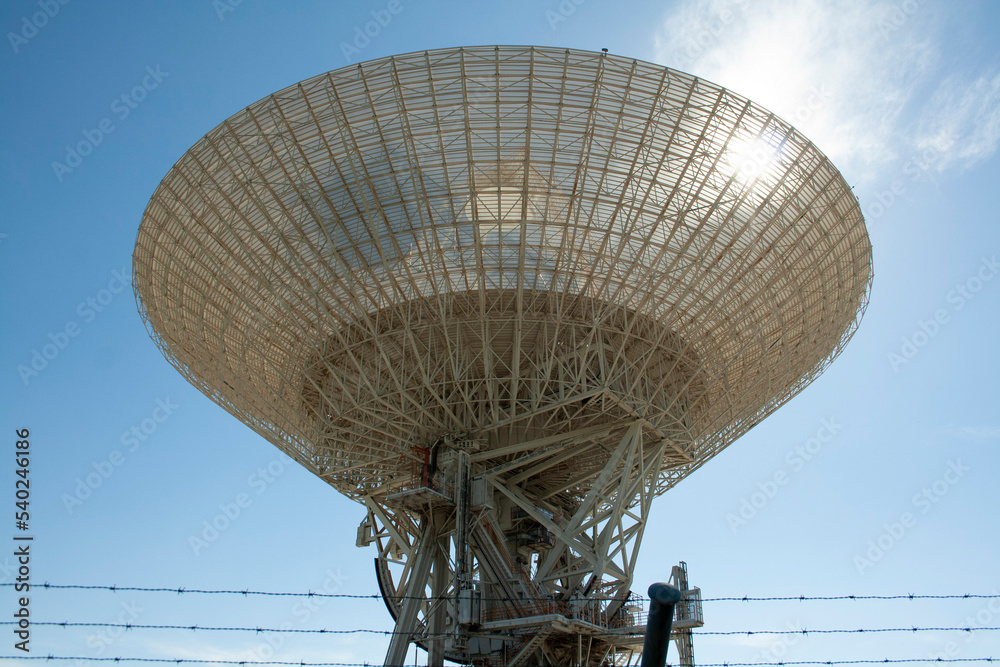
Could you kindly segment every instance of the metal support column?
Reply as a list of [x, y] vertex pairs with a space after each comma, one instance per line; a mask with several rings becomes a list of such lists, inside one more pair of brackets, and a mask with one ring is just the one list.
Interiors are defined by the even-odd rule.
[[431, 580], [431, 597], [428, 628], [428, 667], [444, 667], [445, 640], [449, 601], [447, 595], [451, 573], [448, 558], [449, 537], [438, 538], [435, 548], [435, 555]]
[[678, 605], [675, 617], [673, 640], [675, 644], [678, 656], [677, 663], [680, 667], [694, 667], [692, 627], [702, 627], [700, 589], [692, 589], [689, 584], [686, 562], [681, 561], [679, 565], [673, 567], [671, 573], [670, 584], [682, 592], [682, 601]]
[[397, 620], [384, 664], [387, 667], [398, 667], [404, 664], [408, 647], [414, 633], [418, 630], [417, 619], [421, 605], [425, 603], [424, 595], [431, 564], [436, 551], [436, 540], [435, 527], [428, 516], [428, 518], [416, 550], [414, 567], [409, 580], [410, 584], [405, 592], [406, 597], [402, 605], [402, 611]]
[[469, 557], [468, 552], [470, 488], [470, 464], [468, 452], [460, 449], [457, 453], [457, 463], [455, 497], [456, 510], [455, 541], [456, 550], [455, 585], [456, 592], [463, 590], [469, 586]]
[[455, 517], [455, 574], [453, 587], [455, 608], [454, 643], [456, 647], [465, 647], [467, 643], [467, 629], [472, 620], [472, 583], [470, 575], [471, 568], [469, 542], [470, 528], [470, 505], [471, 497], [470, 461], [468, 451], [461, 449], [456, 452], [456, 476], [455, 499], [456, 508]]

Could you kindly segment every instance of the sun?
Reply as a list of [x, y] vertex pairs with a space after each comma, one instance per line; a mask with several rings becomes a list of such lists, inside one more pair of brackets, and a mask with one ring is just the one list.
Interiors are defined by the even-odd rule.
[[723, 160], [732, 170], [738, 179], [746, 183], [754, 182], [768, 172], [771, 167], [782, 160], [782, 151], [786, 138], [778, 133], [770, 133], [757, 136], [734, 137], [727, 145]]

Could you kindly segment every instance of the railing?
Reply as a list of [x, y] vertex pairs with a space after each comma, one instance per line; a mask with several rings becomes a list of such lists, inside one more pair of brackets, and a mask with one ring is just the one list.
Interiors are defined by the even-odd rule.
[[645, 625], [646, 621], [647, 612], [644, 610], [635, 611], [622, 609], [610, 619], [609, 627], [613, 629], [620, 629]]
[[[680, 630], [704, 626], [701, 593], [699, 587], [682, 592], [683, 598], [675, 605], [673, 626], [675, 630]], [[645, 627], [648, 618], [647, 599], [638, 597], [630, 597], [622, 608], [611, 620], [609, 627], [614, 628]]]
[[521, 601], [517, 612], [508, 608], [499, 606], [490, 608], [485, 611], [484, 620], [488, 621], [497, 621], [553, 614], [567, 615], [564, 602], [553, 600], [541, 600], [537, 601]]
[[681, 629], [703, 626], [704, 622], [700, 588], [694, 588], [689, 590], [683, 591], [683, 596], [680, 602], [675, 606], [674, 619], [674, 626]]
[[484, 620], [488, 622], [517, 619], [555, 614], [561, 615], [569, 619], [580, 620], [601, 627], [629, 627], [625, 625], [618, 625], [619, 614], [609, 621], [606, 612], [598, 607], [592, 602], [582, 601], [578, 602], [557, 600], [536, 600], [532, 601], [520, 601], [518, 611], [499, 606], [486, 609], [484, 613]]
[[390, 485], [392, 495], [393, 494], [416, 490], [424, 488], [432, 490], [453, 500], [455, 496], [455, 488], [453, 480], [448, 476], [440, 472], [431, 475], [427, 473], [426, 465], [410, 458], [410, 475], [407, 479], [401, 480]]

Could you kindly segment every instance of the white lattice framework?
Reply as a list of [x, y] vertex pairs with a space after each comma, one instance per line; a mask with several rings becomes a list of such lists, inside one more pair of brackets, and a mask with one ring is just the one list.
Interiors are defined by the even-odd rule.
[[[867, 303], [872, 251], [858, 203], [842, 176], [821, 152], [786, 122], [735, 93], [676, 70], [608, 54], [539, 47], [476, 47], [435, 50], [385, 58], [319, 75], [280, 91], [231, 116], [192, 147], [163, 178], [142, 219], [134, 255], [135, 288], [151, 334], [173, 365], [204, 393], [341, 492], [369, 506], [369, 530], [405, 522], [379, 556], [414, 571], [416, 561], [391, 557], [416, 548], [432, 528], [457, 577], [452, 592], [490, 578], [485, 541], [498, 542], [512, 558], [531, 553], [522, 578], [542, 596], [619, 598], [626, 593], [649, 503], [809, 384], [847, 344]], [[554, 538], [552, 548], [525, 545], [510, 534], [514, 514]], [[406, 493], [434, 484], [439, 495], [467, 513], [464, 519]], [[446, 621], [426, 605], [410, 623], [414, 636]], [[395, 616], [405, 613], [404, 582], [397, 575], [387, 596]], [[560, 659], [558, 640], [521, 645], [550, 661]], [[479, 504], [457, 500], [481, 480]], [[445, 569], [427, 557], [425, 579]], [[471, 656], [456, 639], [448, 655]]]

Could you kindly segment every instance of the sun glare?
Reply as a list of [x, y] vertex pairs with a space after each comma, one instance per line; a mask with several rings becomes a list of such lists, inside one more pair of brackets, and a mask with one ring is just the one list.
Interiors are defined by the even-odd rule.
[[763, 175], [774, 163], [780, 159], [784, 138], [771, 135], [756, 137], [736, 138], [728, 144], [724, 160], [733, 170], [738, 178], [743, 181], [752, 181]]

